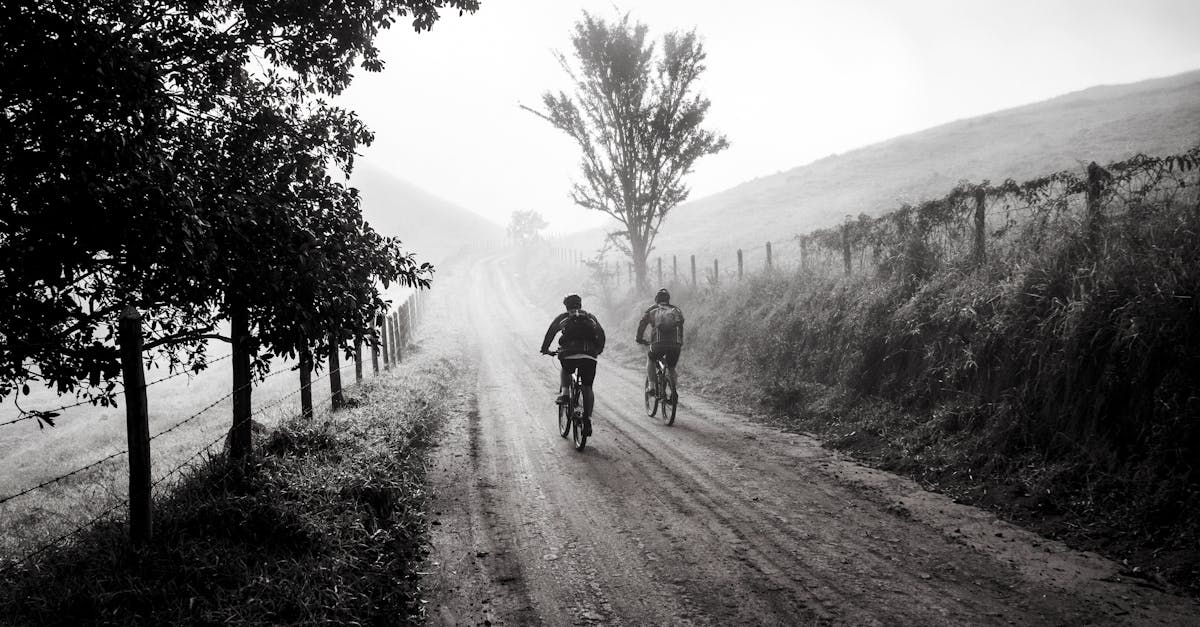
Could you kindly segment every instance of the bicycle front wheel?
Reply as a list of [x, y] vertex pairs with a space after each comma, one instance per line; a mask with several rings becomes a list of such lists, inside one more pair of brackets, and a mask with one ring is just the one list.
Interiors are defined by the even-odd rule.
[[644, 383], [644, 397], [646, 414], [650, 417], [655, 417], [658, 406], [658, 399], [653, 387], [649, 378], [647, 378]]
[[561, 437], [566, 438], [570, 432], [571, 426], [570, 408], [566, 405], [558, 405], [558, 429]]

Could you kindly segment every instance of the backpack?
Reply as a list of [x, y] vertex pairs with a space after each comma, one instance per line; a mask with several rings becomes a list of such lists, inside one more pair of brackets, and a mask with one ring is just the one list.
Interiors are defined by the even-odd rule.
[[653, 344], [682, 345], [682, 316], [677, 308], [670, 306], [658, 305], [652, 316], [652, 322], [654, 331]]
[[569, 311], [560, 324], [560, 328], [562, 335], [559, 341], [560, 348], [569, 352], [583, 352], [589, 354], [595, 353], [598, 347], [597, 324], [594, 318], [587, 312], [581, 309]]

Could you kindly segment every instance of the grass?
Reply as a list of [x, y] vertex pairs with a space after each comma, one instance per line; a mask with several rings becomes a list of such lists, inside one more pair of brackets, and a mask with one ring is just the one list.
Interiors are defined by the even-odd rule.
[[[14, 494], [127, 448], [123, 397], [117, 409], [86, 405], [64, 411], [53, 427], [40, 428], [31, 420], [0, 428], [0, 497]], [[123, 455], [85, 472], [0, 505], [0, 563], [24, 556], [46, 542], [73, 529], [120, 502], [124, 497], [128, 460]], [[231, 376], [228, 359], [197, 375], [177, 377], [149, 387], [150, 434], [159, 433], [203, 410], [201, 416], [151, 442], [152, 472], [157, 480], [229, 429], [231, 402], [219, 400], [230, 392]], [[256, 411], [263, 410], [254, 420], [270, 427], [299, 410], [298, 375], [289, 369], [290, 363], [275, 361], [272, 376], [254, 387], [253, 400]], [[58, 407], [71, 399], [58, 397], [45, 390], [33, 390], [30, 396], [20, 398], [21, 406], [31, 410]], [[0, 414], [0, 422], [18, 417], [15, 408], [7, 407]], [[209, 353], [216, 358], [229, 352], [227, 346], [214, 344]], [[352, 361], [342, 371], [343, 381], [353, 381]], [[149, 381], [164, 377], [166, 373], [156, 370], [146, 373]], [[175, 476], [165, 478], [160, 488], [170, 487]], [[323, 398], [322, 388], [314, 387], [314, 398]], [[371, 377], [368, 362], [364, 376]], [[324, 378], [313, 385], [327, 385]]]
[[[1094, 253], [1072, 232], [1045, 233], [1048, 244], [1033, 252], [996, 259], [980, 268], [944, 265], [917, 281], [865, 276], [839, 277], [799, 272], [758, 273], [716, 289], [682, 286], [672, 292], [688, 319], [683, 380], [746, 402], [782, 427], [817, 434], [827, 445], [850, 450], [870, 462], [999, 513], [1080, 548], [1098, 550], [1124, 562], [1157, 585], [1178, 586], [1200, 596], [1200, 392], [1200, 309], [1200, 211], [1179, 205], [1137, 215], [1117, 214], [1107, 226], [1102, 254]], [[629, 327], [647, 298], [622, 301], [611, 314]]]
[[103, 523], [87, 530], [70, 545], [42, 554], [5, 578], [0, 595], [0, 615], [22, 624], [137, 623], [165, 624], [202, 623], [277, 624], [281, 623], [416, 624], [423, 620], [417, 571], [424, 549], [424, 460], [450, 402], [456, 371], [445, 358], [417, 357], [403, 377], [391, 373], [355, 388], [350, 407], [313, 422], [285, 421], [260, 442], [252, 470], [239, 479], [220, 453], [188, 471], [173, 489], [155, 498], [155, 539], [142, 549], [130, 548], [122, 521]]

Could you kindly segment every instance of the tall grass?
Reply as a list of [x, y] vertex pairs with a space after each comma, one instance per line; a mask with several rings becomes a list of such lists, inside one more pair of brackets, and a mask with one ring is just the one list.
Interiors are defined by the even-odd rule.
[[[1200, 209], [1177, 202], [1151, 211], [1125, 211], [1107, 220], [1100, 245], [1072, 229], [1041, 233], [1038, 248], [996, 258], [984, 264], [925, 264], [926, 275], [833, 277], [800, 272], [758, 275], [725, 289], [676, 294], [688, 317], [688, 358], [745, 381], [773, 407], [793, 416], [820, 414], [816, 406], [837, 398], [845, 414], [860, 410], [859, 402], [879, 402], [897, 410], [884, 420], [871, 411], [856, 424], [882, 432], [885, 445], [919, 473], [962, 474], [975, 480], [1024, 481], [1023, 490], [1052, 495], [1052, 509], [1109, 525], [1114, 532], [1133, 534], [1160, 547], [1195, 545], [1200, 517]], [[1197, 579], [1196, 562], [1185, 576]]]

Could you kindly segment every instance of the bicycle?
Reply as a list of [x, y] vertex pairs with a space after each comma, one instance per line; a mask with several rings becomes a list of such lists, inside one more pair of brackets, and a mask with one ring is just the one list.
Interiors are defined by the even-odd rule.
[[[650, 417], [655, 417], [660, 407], [662, 411], [662, 420], [668, 426], [673, 425], [676, 415], [678, 400], [677, 390], [672, 382], [663, 359], [659, 357], [655, 362], [655, 376], [654, 381], [650, 380], [648, 374], [644, 384], [644, 397], [646, 413]], [[639, 343], [648, 347], [650, 343], [643, 340]]]
[[[570, 433], [576, 450], [582, 451], [590, 434], [590, 419], [583, 416], [582, 386], [578, 371], [573, 371], [571, 375], [571, 382], [568, 391], [568, 404], [558, 404], [558, 428], [560, 437], [567, 438]], [[552, 357], [557, 356], [557, 350], [544, 353]]]

